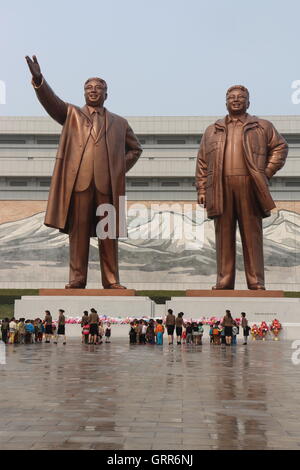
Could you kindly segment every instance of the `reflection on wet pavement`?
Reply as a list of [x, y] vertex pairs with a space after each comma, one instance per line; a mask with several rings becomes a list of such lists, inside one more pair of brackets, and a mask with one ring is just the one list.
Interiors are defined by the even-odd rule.
[[7, 346], [7, 365], [0, 365], [1, 412], [0, 417], [0, 449], [178, 449], [300, 449], [300, 366], [294, 366], [291, 360], [292, 351], [290, 342], [261, 342], [251, 343], [246, 347], [240, 344], [231, 348], [211, 345], [195, 346], [190, 345], [174, 346], [129, 345], [125, 339], [116, 339], [113, 343], [96, 346], [81, 345], [78, 339], [70, 339], [67, 346], [50, 344], [12, 345]]

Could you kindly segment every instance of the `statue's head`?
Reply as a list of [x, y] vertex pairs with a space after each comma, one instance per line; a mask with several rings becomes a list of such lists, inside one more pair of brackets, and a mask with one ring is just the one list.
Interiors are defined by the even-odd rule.
[[226, 106], [229, 113], [230, 114], [240, 115], [245, 114], [250, 105], [249, 96], [249, 92], [247, 88], [241, 85], [235, 85], [230, 87], [227, 91], [226, 96]]
[[84, 85], [84, 94], [87, 105], [95, 107], [98, 106], [102, 106], [107, 97], [107, 86], [106, 81], [102, 79], [97, 77], [92, 77], [87, 80]]

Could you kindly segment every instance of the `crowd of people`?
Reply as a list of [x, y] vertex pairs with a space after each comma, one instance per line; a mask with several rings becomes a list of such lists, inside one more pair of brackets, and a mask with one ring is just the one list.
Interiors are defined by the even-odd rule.
[[[190, 321], [184, 322], [183, 318], [184, 314], [183, 312], [178, 313], [177, 317], [173, 314], [173, 310], [169, 308], [165, 321], [165, 327], [162, 319], [153, 320], [137, 319], [133, 320], [130, 324], [129, 339], [130, 344], [154, 344], [163, 345], [163, 336], [166, 328], [168, 339], [168, 345], [174, 344], [174, 333], [176, 336], [177, 345], [186, 344], [190, 344], [201, 345], [204, 332], [203, 322]], [[230, 310], [226, 310], [226, 313], [222, 321], [217, 321], [210, 326], [209, 334], [210, 336], [210, 343], [217, 344], [224, 344], [228, 346], [237, 344], [237, 337], [241, 326], [243, 333], [243, 344], [247, 345], [250, 328], [244, 312], [241, 313], [241, 320], [239, 323], [233, 319]]]
[[[165, 331], [167, 332], [168, 344], [173, 344], [175, 333], [177, 345], [188, 344], [201, 345], [204, 332], [203, 323], [194, 321], [183, 321], [184, 312], [179, 312], [176, 317], [170, 308], [164, 322], [162, 319], [136, 319], [130, 322], [129, 339], [129, 344], [153, 344], [162, 345]], [[66, 346], [66, 334], [65, 329], [66, 321], [64, 310], [60, 309], [57, 322], [53, 322], [51, 312], [46, 309], [44, 319], [26, 320], [22, 317], [18, 320], [5, 318], [2, 322], [1, 327], [2, 342], [13, 344], [24, 344], [41, 343], [45, 337], [45, 343], [52, 342], [57, 345], [61, 338]], [[218, 345], [223, 344], [229, 346], [237, 343], [237, 336], [241, 327], [243, 334], [243, 345], [247, 344], [250, 328], [244, 312], [242, 312], [240, 321], [233, 320], [230, 310], [226, 310], [226, 313], [222, 321], [216, 321], [211, 324], [209, 331], [210, 343]], [[107, 321], [105, 325], [93, 307], [90, 312], [84, 311], [81, 321], [82, 335], [82, 344], [93, 344], [110, 343], [111, 333], [111, 324]]]
[[58, 344], [60, 338], [63, 338], [63, 345], [66, 345], [65, 323], [66, 319], [64, 314], [64, 310], [60, 309], [58, 318], [57, 325], [53, 323], [52, 317], [50, 311], [46, 310], [44, 320], [37, 318], [33, 320], [25, 320], [25, 318], [15, 319], [14, 317], [10, 319], [6, 318], [1, 322], [1, 338], [4, 343], [13, 344], [24, 344], [41, 343], [45, 337], [45, 343], [50, 343], [50, 339], [54, 338], [54, 344]]

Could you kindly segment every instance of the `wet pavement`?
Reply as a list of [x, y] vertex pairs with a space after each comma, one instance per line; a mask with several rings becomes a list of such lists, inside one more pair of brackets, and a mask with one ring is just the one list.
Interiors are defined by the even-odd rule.
[[178, 449], [300, 449], [300, 365], [293, 365], [291, 341], [250, 342], [248, 346], [239, 345], [230, 347], [205, 344], [201, 346], [184, 345], [174, 346], [129, 345], [125, 339], [115, 339], [112, 343], [96, 346], [80, 345], [80, 339], [72, 338], [66, 346], [49, 344], [7, 346], [7, 365], [0, 365], [0, 385], [1, 401], [0, 424], [0, 449], [131, 449]]

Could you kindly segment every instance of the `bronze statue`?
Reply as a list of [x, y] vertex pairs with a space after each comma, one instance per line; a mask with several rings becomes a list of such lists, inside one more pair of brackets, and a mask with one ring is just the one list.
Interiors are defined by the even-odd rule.
[[45, 225], [69, 234], [70, 256], [70, 268], [69, 283], [65, 288], [86, 288], [90, 238], [96, 235], [96, 225], [100, 218], [96, 216], [96, 209], [101, 204], [113, 204], [116, 214], [115, 238], [98, 239], [103, 288], [124, 289], [120, 284], [118, 265], [118, 248], [120, 201], [125, 194], [125, 173], [135, 164], [142, 152], [139, 142], [125, 119], [108, 111], [103, 105], [107, 97], [107, 83], [99, 77], [87, 79], [84, 86], [84, 93], [86, 105], [81, 108], [65, 102], [56, 96], [42, 75], [36, 56], [32, 60], [26, 55], [27, 62], [32, 75], [32, 82], [39, 100], [50, 116], [63, 126], [50, 189], [45, 220]]
[[275, 206], [268, 187], [268, 180], [284, 165], [288, 151], [288, 146], [284, 138], [280, 135], [269, 121], [247, 114], [247, 110], [250, 104], [248, 91], [244, 86], [236, 85], [229, 88], [226, 95], [227, 116], [211, 125], [206, 130], [202, 138], [196, 164], [196, 185], [198, 193], [198, 203], [206, 208], [208, 217], [214, 219], [216, 242], [217, 272], [217, 282], [213, 289], [234, 289], [235, 281], [236, 237], [236, 227], [238, 222], [243, 247], [244, 265], [248, 289], [258, 290], [265, 290], [262, 227], [262, 218], [270, 216], [270, 212]]

